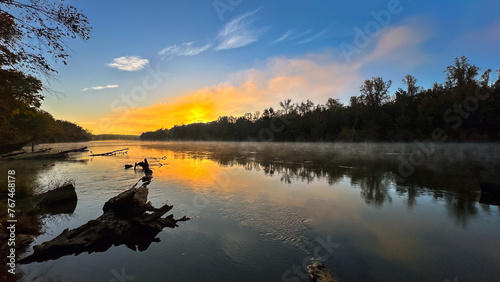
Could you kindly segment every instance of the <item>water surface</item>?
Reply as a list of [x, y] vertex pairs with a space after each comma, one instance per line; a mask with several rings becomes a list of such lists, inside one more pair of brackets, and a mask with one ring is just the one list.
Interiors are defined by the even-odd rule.
[[[174, 229], [167, 228], [158, 234], [159, 242], [153, 242], [146, 251], [133, 251], [122, 245], [113, 247], [106, 252], [68, 256], [55, 260], [19, 266], [25, 281], [111, 281], [121, 281], [119, 276], [124, 273], [138, 281], [307, 281], [305, 265], [319, 259], [342, 281], [454, 281], [497, 281], [500, 276], [500, 208], [481, 198], [478, 183], [482, 178], [493, 179], [497, 177], [500, 160], [500, 146], [493, 144], [432, 144], [432, 153], [427, 153], [423, 147], [407, 144], [302, 144], [210, 143], [124, 142], [100, 142], [56, 145], [59, 146], [87, 146], [96, 154], [129, 147], [129, 153], [110, 157], [91, 157], [86, 153], [75, 154], [69, 161], [1, 162], [0, 166], [17, 169], [18, 176], [43, 182], [62, 175], [75, 178], [78, 203], [75, 213], [50, 216], [44, 219], [44, 233], [34, 243], [39, 244], [58, 236], [65, 228], [75, 228], [102, 214], [102, 206], [108, 199], [129, 188], [143, 175], [141, 171], [125, 170], [123, 166], [148, 158], [154, 172], [153, 182], [149, 186], [149, 199], [157, 207], [167, 203], [175, 206], [172, 212], [177, 219], [185, 215], [195, 217]], [[413, 171], [409, 170], [404, 160], [408, 160]]]

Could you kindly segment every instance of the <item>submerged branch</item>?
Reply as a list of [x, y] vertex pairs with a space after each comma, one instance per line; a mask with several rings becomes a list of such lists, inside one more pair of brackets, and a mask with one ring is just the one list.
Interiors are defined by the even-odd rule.
[[116, 155], [118, 153], [126, 154], [128, 152], [129, 148], [124, 148], [126, 149], [121, 149], [109, 152], [98, 154], [92, 154], [88, 156], [109, 156]]

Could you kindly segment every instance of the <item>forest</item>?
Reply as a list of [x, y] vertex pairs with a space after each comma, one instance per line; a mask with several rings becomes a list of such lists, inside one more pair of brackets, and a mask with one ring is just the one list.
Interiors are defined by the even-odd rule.
[[240, 117], [222, 116], [213, 122], [178, 125], [171, 128], [141, 133], [140, 140], [203, 141], [235, 141], [330, 142], [334, 141], [345, 142], [388, 142], [432, 140], [438, 142], [491, 142], [500, 140], [500, 69], [495, 80], [490, 79], [493, 75], [491, 69], [487, 69], [480, 76], [480, 68], [471, 64], [466, 57], [455, 58], [453, 64], [445, 68], [446, 78], [443, 83], [434, 83], [432, 88], [426, 89], [418, 86], [418, 79], [408, 74], [402, 79], [406, 89], [399, 88], [391, 96], [389, 92], [392, 82], [379, 77], [365, 80], [360, 87], [360, 95], [350, 97], [349, 105], [344, 105], [337, 99], [329, 98], [325, 104], [314, 104], [311, 100], [295, 103], [290, 99], [280, 102], [279, 108], [270, 107], [262, 112], [248, 113]]

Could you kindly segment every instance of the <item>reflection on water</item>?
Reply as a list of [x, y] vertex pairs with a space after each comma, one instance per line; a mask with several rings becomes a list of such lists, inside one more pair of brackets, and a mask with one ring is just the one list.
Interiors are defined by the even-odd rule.
[[[91, 150], [98, 152], [130, 147], [129, 154], [111, 157], [89, 157], [83, 154], [74, 158], [86, 162], [58, 163], [50, 171], [77, 176], [78, 205], [73, 218], [63, 222], [47, 222], [47, 233], [37, 240], [37, 244], [54, 238], [65, 228], [74, 228], [99, 215], [100, 208], [106, 200], [130, 187], [141, 173], [123, 169], [123, 165], [132, 164], [147, 157], [154, 172], [154, 180], [150, 187], [150, 199], [156, 207], [167, 202], [174, 205], [174, 216], [198, 216], [179, 229], [164, 231], [158, 235], [162, 243], [139, 254], [115, 246], [104, 253], [61, 258], [55, 263], [48, 262], [23, 266], [27, 281], [44, 272], [52, 279], [67, 281], [85, 281], [80, 265], [95, 269], [93, 275], [101, 280], [111, 280], [111, 269], [127, 268], [127, 272], [143, 281], [160, 281], [167, 277], [175, 281], [280, 281], [286, 271], [301, 264], [310, 256], [317, 256], [316, 238], [330, 238], [340, 247], [323, 262], [343, 281], [441, 281], [458, 277], [460, 281], [495, 281], [500, 274], [500, 246], [497, 242], [500, 231], [500, 207], [495, 205], [495, 199], [482, 198], [478, 184], [480, 178], [497, 178], [500, 159], [500, 146], [492, 144], [459, 144], [435, 145], [434, 152], [409, 175], [400, 173], [401, 159], [409, 158], [416, 147], [408, 144], [280, 144], [224, 143], [91, 142]], [[301, 280], [301, 275], [292, 273], [288, 278], [295, 278]]]
[[[278, 176], [282, 182], [292, 185], [296, 182], [304, 182], [309, 184], [315, 181], [325, 181], [330, 185], [334, 185], [342, 180], [349, 179], [352, 189], [360, 189], [360, 195], [366, 203], [381, 206], [392, 201], [390, 189], [394, 190], [399, 197], [405, 197], [407, 206], [411, 208], [417, 203], [417, 198], [424, 195], [430, 196], [435, 200], [443, 200], [448, 210], [449, 214], [455, 217], [457, 223], [465, 227], [469, 218], [476, 216], [480, 194], [477, 173], [485, 164], [490, 166], [489, 171], [492, 178], [498, 177], [500, 160], [498, 156], [498, 146], [489, 153], [486, 160], [483, 155], [472, 154], [472, 148], [461, 149], [471, 155], [468, 159], [454, 155], [451, 161], [441, 147], [441, 156], [433, 156], [439, 161], [420, 166], [410, 177], [401, 177], [398, 172], [398, 162], [389, 154], [380, 155], [381, 148], [371, 149], [372, 154], [359, 152], [355, 155], [348, 155], [344, 152], [340, 152], [334, 148], [330, 151], [301, 153], [293, 152], [287, 155], [281, 148], [276, 152], [277, 146], [273, 144], [266, 144], [271, 148], [261, 147], [258, 152], [256, 147], [251, 147], [256, 151], [248, 151], [248, 146], [256, 146], [252, 144], [246, 145], [233, 144], [229, 149], [212, 143], [212, 147], [203, 148], [199, 151], [187, 150], [180, 154], [174, 155], [175, 158], [184, 158], [188, 156], [194, 159], [201, 158], [207, 158], [215, 161], [222, 166], [240, 166], [250, 171], [261, 171], [267, 176]], [[490, 197], [488, 203], [495, 204], [496, 197]]]

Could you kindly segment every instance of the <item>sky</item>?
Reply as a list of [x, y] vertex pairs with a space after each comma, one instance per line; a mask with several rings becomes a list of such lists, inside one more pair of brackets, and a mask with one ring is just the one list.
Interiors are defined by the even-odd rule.
[[90, 41], [67, 40], [72, 53], [67, 65], [53, 64], [58, 72], [57, 81], [50, 81], [50, 87], [59, 94], [47, 94], [42, 107], [56, 118], [74, 122], [96, 134], [136, 134], [176, 125], [216, 120], [220, 116], [239, 116], [272, 107], [278, 110], [280, 101], [290, 98], [294, 102], [312, 101], [316, 104], [323, 104], [330, 98], [338, 99], [346, 105], [350, 97], [359, 95], [359, 88], [364, 80], [379, 77], [393, 82], [390, 93], [403, 86], [402, 80], [407, 73], [415, 76], [420, 86], [431, 87], [434, 82], [444, 82], [446, 66], [451, 65], [456, 57], [465, 56], [482, 70], [500, 68], [500, 2], [495, 0], [462, 1], [392, 0], [386, 1], [226, 0], [164, 0], [160, 1], [118, 0], [68, 1], [87, 15], [93, 28]]

